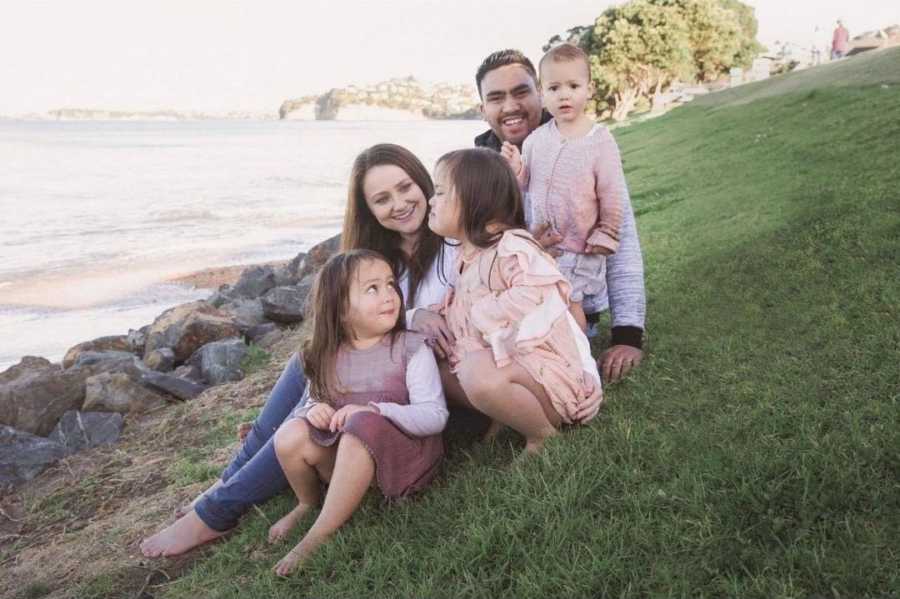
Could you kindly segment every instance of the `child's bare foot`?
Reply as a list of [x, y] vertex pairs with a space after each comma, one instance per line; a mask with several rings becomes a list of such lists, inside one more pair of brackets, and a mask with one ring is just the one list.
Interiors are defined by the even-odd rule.
[[181, 518], [194, 509], [196, 505], [205, 495], [214, 491], [222, 485], [222, 480], [219, 479], [207, 489], [198, 495], [188, 504], [182, 505], [175, 509], [175, 518]]
[[166, 528], [154, 535], [142, 541], [140, 548], [143, 555], [151, 558], [178, 555], [186, 552], [198, 546], [222, 536], [227, 533], [210, 529], [192, 510], [184, 516]]
[[250, 431], [252, 430], [253, 424], [252, 422], [243, 422], [238, 425], [237, 429], [237, 433], [238, 437], [241, 442], [245, 441], [246, 438]]
[[269, 543], [274, 543], [282, 541], [287, 535], [297, 524], [304, 514], [311, 509], [311, 506], [303, 504], [298, 504], [298, 506], [292, 510], [270, 527], [268, 537]]
[[502, 430], [503, 426], [499, 421], [495, 420], [491, 420], [491, 422], [483, 436], [482, 439], [483, 442], [493, 442], [496, 438], [500, 431]]
[[326, 539], [315, 539], [307, 536], [282, 558], [273, 569], [274, 573], [279, 576], [286, 576], [290, 574], [308, 558]]

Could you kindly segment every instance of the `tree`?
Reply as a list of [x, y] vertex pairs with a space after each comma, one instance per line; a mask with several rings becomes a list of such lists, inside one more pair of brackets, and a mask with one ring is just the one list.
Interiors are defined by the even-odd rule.
[[757, 25], [753, 9], [737, 0], [632, 0], [624, 4], [607, 9], [596, 20], [593, 26], [578, 26], [550, 39], [544, 50], [564, 40], [581, 46], [590, 55], [592, 77], [596, 90], [594, 105], [597, 114], [608, 108], [614, 120], [623, 120], [642, 96], [655, 102], [674, 80], [712, 80], [734, 66], [747, 66], [761, 48], [755, 39]]

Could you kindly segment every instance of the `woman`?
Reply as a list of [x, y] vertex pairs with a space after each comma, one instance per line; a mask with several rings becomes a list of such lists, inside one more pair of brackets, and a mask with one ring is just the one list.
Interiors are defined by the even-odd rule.
[[[439, 357], [448, 355], [453, 341], [442, 316], [437, 312], [454, 275], [455, 250], [427, 227], [428, 200], [433, 194], [433, 183], [425, 167], [410, 151], [393, 144], [379, 144], [359, 153], [352, 168], [342, 238], [342, 249], [371, 249], [385, 255], [399, 276], [399, 283], [404, 299], [408, 326], [434, 340], [434, 348]], [[147, 557], [177, 555], [225, 534], [251, 506], [262, 503], [289, 486], [276, 457], [273, 442], [273, 434], [299, 403], [304, 393], [306, 382], [298, 355], [293, 354], [238, 452], [218, 481], [186, 507], [175, 523], [141, 542], [141, 551]]]

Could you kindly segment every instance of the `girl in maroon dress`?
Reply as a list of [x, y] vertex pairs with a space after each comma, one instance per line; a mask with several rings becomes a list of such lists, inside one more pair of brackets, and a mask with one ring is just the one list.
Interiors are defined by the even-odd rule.
[[277, 431], [274, 442], [277, 457], [298, 499], [298, 506], [270, 528], [270, 541], [281, 541], [305, 513], [320, 503], [320, 479], [329, 485], [320, 514], [304, 537], [274, 568], [278, 575], [287, 575], [352, 516], [370, 486], [377, 485], [387, 498], [402, 497], [423, 489], [435, 476], [444, 451], [441, 436], [448, 415], [435, 356], [422, 335], [406, 331], [402, 302], [392, 267], [380, 254], [366, 250], [354, 250], [333, 256], [320, 271], [313, 293], [312, 333], [300, 354], [308, 383], [309, 400]]

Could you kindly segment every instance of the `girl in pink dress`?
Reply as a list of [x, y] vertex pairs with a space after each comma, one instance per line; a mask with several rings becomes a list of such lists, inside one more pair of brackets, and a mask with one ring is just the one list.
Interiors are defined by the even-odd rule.
[[571, 286], [548, 255], [525, 228], [521, 194], [513, 171], [499, 153], [484, 149], [469, 149], [452, 152], [439, 159], [435, 173], [435, 193], [430, 202], [429, 227], [441, 236], [459, 240], [460, 246], [456, 264], [458, 275], [457, 284], [445, 301], [444, 313], [456, 343], [447, 363], [456, 380], [444, 373], [445, 390], [458, 396], [461, 391], [469, 403], [501, 425], [508, 425], [525, 436], [527, 453], [539, 452], [546, 438], [555, 434], [562, 423], [582, 423], [593, 418], [599, 407], [600, 379], [585, 336], [568, 310]]
[[352, 516], [370, 486], [376, 485], [387, 498], [405, 497], [426, 487], [436, 475], [444, 451], [441, 436], [448, 415], [436, 359], [424, 336], [406, 330], [401, 298], [394, 273], [386, 258], [371, 250], [354, 250], [333, 256], [320, 270], [313, 293], [312, 336], [304, 343], [300, 358], [309, 383], [306, 388], [309, 397], [277, 431], [274, 440], [276, 457], [298, 499], [298, 505], [270, 529], [270, 541], [279, 542], [320, 499], [320, 480], [330, 483], [319, 515], [305, 536], [275, 567], [276, 574], [287, 575]]

